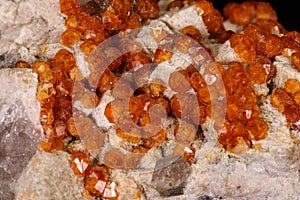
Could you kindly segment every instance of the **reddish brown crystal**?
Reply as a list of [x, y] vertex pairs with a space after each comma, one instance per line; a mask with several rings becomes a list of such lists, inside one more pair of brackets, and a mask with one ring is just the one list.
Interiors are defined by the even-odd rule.
[[68, 29], [62, 33], [61, 36], [61, 43], [66, 46], [69, 47], [73, 46], [75, 44], [80, 41], [82, 36], [80, 32], [74, 29]]
[[53, 78], [53, 73], [48, 63], [43, 61], [37, 61], [39, 62], [35, 62], [32, 66], [33, 71], [37, 73], [38, 74], [38, 78], [40, 82], [51, 82]]
[[214, 9], [212, 14], [208, 15], [209, 16], [204, 16], [203, 19], [207, 28], [210, 33], [214, 33], [219, 31], [224, 30], [223, 23], [223, 17], [219, 10], [215, 9]]
[[21, 61], [16, 62], [15, 67], [16, 68], [31, 68], [30, 64], [24, 61], [23, 61], [19, 60]]
[[274, 67], [269, 59], [262, 57], [261, 57], [250, 63], [247, 69], [248, 74], [250, 78], [254, 83], [258, 84], [262, 84], [266, 83], [269, 79], [273, 77], [275, 73], [275, 67]]
[[287, 93], [288, 91], [288, 93], [293, 95], [298, 92], [300, 92], [300, 82], [296, 79], [288, 79], [285, 83], [285, 84], [284, 88]]
[[291, 57], [291, 61], [294, 66], [295, 64], [296, 69], [300, 72], [300, 51], [293, 53]]
[[91, 166], [90, 165], [90, 161], [89, 156], [82, 152], [77, 152], [73, 154], [72, 153], [70, 162], [74, 173], [79, 176], [86, 176], [90, 174], [90, 170]]
[[126, 131], [121, 129], [122, 128], [118, 128], [116, 131], [116, 134], [121, 138], [128, 142], [135, 144], [139, 143], [141, 139], [141, 133], [139, 129], [131, 128], [130, 131]]
[[289, 125], [294, 124], [300, 120], [300, 116], [299, 107], [294, 101], [292, 104], [288, 104], [284, 105], [284, 111], [282, 112], [284, 116], [285, 116], [287, 121]]
[[165, 91], [167, 87], [166, 83], [159, 79], [154, 79], [156, 80], [152, 80], [149, 86], [150, 88], [152, 98], [153, 97], [158, 98], [156, 97], [161, 97], [163, 96], [163, 92]]
[[90, 175], [85, 178], [84, 182], [84, 186], [91, 196], [97, 196], [103, 194], [104, 191], [106, 187], [108, 179], [108, 172], [106, 168], [101, 166], [93, 166], [90, 171]]
[[256, 45], [254, 41], [249, 37], [247, 35], [241, 34], [232, 34], [230, 38], [230, 45], [244, 62], [249, 63], [253, 61], [255, 59], [256, 55]]
[[268, 2], [262, 2], [264, 1], [260, 2], [259, 1], [257, 2], [256, 3], [256, 18], [259, 19], [269, 19], [275, 21], [277, 21], [277, 14], [275, 10], [273, 9], [272, 5]]
[[246, 129], [249, 135], [250, 139], [256, 140], [260, 140], [265, 138], [267, 134], [268, 128], [268, 126], [266, 122], [260, 119], [254, 119], [249, 121], [246, 126]]
[[80, 99], [80, 101], [82, 104], [84, 108], [88, 108], [88, 109], [92, 108], [96, 108], [99, 102], [99, 99], [96, 93], [88, 91], [84, 92], [84, 93]]
[[[100, 73], [91, 74], [88, 80], [91, 87], [92, 85], [92, 88], [95, 84], [97, 87], [97, 91], [101, 94], [105, 93], [107, 90], [111, 90], [114, 86], [118, 79], [118, 77], [112, 72], [108, 69], [103, 72], [105, 73], [99, 74]], [[100, 75], [102, 76], [99, 76]]]
[[266, 36], [261, 41], [257, 43], [257, 53], [261, 55], [263, 55], [269, 58], [273, 58], [281, 53], [281, 52], [283, 48], [283, 44], [282, 46], [281, 40], [278, 36], [271, 34]]
[[300, 106], [300, 92], [298, 92], [294, 94], [293, 97], [294, 100], [297, 105]]
[[153, 62], [158, 64], [166, 61], [171, 59], [173, 55], [173, 52], [171, 51], [169, 51], [165, 49], [157, 48], [155, 52], [154, 60], [155, 61]]
[[214, 10], [214, 6], [213, 6], [212, 2], [204, 0], [199, 0], [201, 1], [197, 1], [196, 0], [195, 5], [197, 9], [197, 10], [202, 17], [208, 16], [212, 14]]
[[125, 110], [124, 104], [126, 103], [120, 100], [115, 100], [107, 104], [105, 109], [104, 114], [108, 120], [108, 121], [112, 123], [116, 123], [121, 115]]
[[64, 150], [64, 144], [62, 140], [60, 139], [62, 138], [55, 137], [51, 137], [48, 139], [40, 142], [39, 147], [40, 150], [42, 151], [49, 152], [53, 152], [59, 150]]
[[184, 5], [182, 1], [180, 0], [175, 0], [171, 2], [168, 4], [168, 5], [166, 10], [169, 11], [173, 11], [173, 10], [182, 8]]
[[257, 21], [255, 23], [259, 28], [262, 33], [266, 35], [273, 34], [279, 36], [283, 33], [283, 30], [282, 25], [277, 22], [270, 19], [257, 19]]
[[229, 18], [230, 21], [236, 24], [241, 25], [245, 25], [251, 22], [252, 20], [255, 16], [255, 4], [251, 2], [243, 2], [243, 3], [234, 7], [230, 13]]
[[85, 148], [91, 155], [96, 156], [104, 145], [105, 141], [105, 137], [103, 133], [96, 129], [92, 129], [89, 133], [80, 137], [81, 140]]
[[61, 13], [66, 14], [64, 15], [70, 16], [81, 12], [82, 10], [79, 4], [76, 0], [60, 0], [60, 7]]
[[84, 41], [80, 44], [80, 49], [85, 55], [89, 55], [91, 51], [93, 51], [97, 46], [94, 40], [95, 39], [90, 39], [92, 38], [88, 39]]
[[245, 26], [243, 32], [244, 30], [244, 34], [248, 36], [256, 42], [258, 42], [264, 39], [264, 35], [261, 31], [260, 27], [256, 24], [254, 23], [250, 23]]
[[234, 2], [228, 2], [224, 7], [222, 11], [225, 18], [229, 18], [234, 9], [239, 7], [240, 5], [238, 3]]
[[69, 51], [65, 49], [61, 49], [55, 54], [54, 58], [55, 60], [53, 64], [60, 67], [60, 69], [66, 72], [67, 72], [73, 68], [76, 64], [76, 59], [74, 55]]
[[160, 7], [159, 9], [158, 1], [146, 0], [136, 0], [136, 3], [135, 8], [140, 16], [145, 19], [150, 19], [157, 18], [159, 15]]
[[181, 33], [191, 37], [192, 38], [196, 41], [199, 42], [201, 41], [201, 34], [199, 30], [194, 26], [190, 25], [191, 26], [187, 26], [181, 29]]
[[279, 110], [279, 112], [283, 112], [284, 110], [284, 105], [288, 104], [292, 104], [293, 101], [289, 94], [284, 90], [282, 89], [276, 89], [271, 95], [270, 100], [271, 104]]

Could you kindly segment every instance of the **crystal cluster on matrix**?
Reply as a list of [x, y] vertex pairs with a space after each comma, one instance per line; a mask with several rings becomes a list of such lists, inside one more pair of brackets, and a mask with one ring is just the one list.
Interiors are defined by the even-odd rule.
[[[42, 151], [52, 152], [58, 150], [67, 150], [71, 155], [71, 167], [76, 175], [84, 177], [84, 186], [90, 196], [100, 196], [106, 199], [117, 199], [117, 193], [114, 183], [109, 180], [109, 167], [104, 166], [100, 166], [91, 162], [89, 154], [97, 153], [104, 144], [104, 138], [103, 134], [94, 129], [92, 120], [83, 112], [72, 110], [72, 100], [80, 100], [85, 108], [95, 108], [99, 102], [102, 94], [113, 87], [115, 82], [119, 79], [118, 73], [123, 72], [119, 68], [123, 60], [121, 59], [112, 62], [107, 70], [106, 68], [99, 82], [99, 73], [106, 62], [110, 62], [109, 58], [120, 51], [116, 48], [112, 47], [105, 48], [105, 55], [100, 55], [103, 59], [102, 63], [94, 63], [91, 68], [91, 76], [86, 80], [82, 75], [78, 69], [74, 55], [66, 49], [62, 49], [57, 52], [55, 56], [47, 61], [38, 61], [31, 66], [28, 63], [20, 61], [15, 66], [19, 68], [30, 67], [38, 74], [39, 82], [37, 97], [41, 104], [41, 109], [40, 120], [43, 127], [46, 139], [39, 144]], [[88, 13], [92, 10], [86, 5], [80, 5], [78, 0], [61, 0], [60, 3], [61, 12], [67, 17], [65, 21], [66, 30], [61, 35], [61, 44], [70, 49], [80, 42], [80, 49], [87, 57], [101, 42], [119, 32], [127, 30], [141, 27], [142, 20], [157, 18], [159, 13], [159, 7], [157, 1], [137, 1], [133, 4], [130, 0], [122, 1], [114, 0], [109, 2], [103, 1], [95, 1], [99, 9], [96, 13]], [[140, 158], [129, 154], [123, 157], [119, 151], [110, 151], [106, 156], [105, 161], [108, 166], [115, 167], [116, 162], [125, 163], [124, 168], [135, 168]], [[84, 145], [86, 151], [75, 151], [65, 146], [64, 138], [79, 138]], [[132, 50], [127, 58], [128, 63], [135, 61], [142, 63], [150, 63], [152, 59], [144, 52], [139, 52], [135, 54]], [[157, 135], [152, 137], [148, 143], [153, 146], [152, 140], [163, 142], [166, 135], [163, 131]], [[118, 129], [117, 134], [122, 138], [128, 139], [128, 132]], [[127, 48], [127, 43], [125, 43], [119, 48]], [[122, 94], [118, 94], [118, 98], [122, 99]], [[128, 70], [133, 66], [127, 66]], [[125, 160], [128, 160], [127, 165]], [[101, 54], [104, 52], [97, 52]]]
[[167, 7], [167, 11], [172, 11], [178, 9], [180, 9], [187, 5], [195, 5], [198, 12], [201, 16], [209, 32], [210, 33], [214, 36], [215, 36], [221, 32], [226, 32], [224, 27], [223, 24], [224, 18], [222, 15], [222, 13], [213, 6], [212, 2], [204, 0], [199, 1], [195, 0], [175, 0], [171, 2], [170, 2]]
[[278, 89], [274, 91], [273, 92], [270, 99], [271, 103], [274, 107], [278, 109], [278, 111], [282, 113], [286, 118], [289, 127], [294, 126], [292, 125], [298, 126], [300, 126], [295, 123], [299, 122], [300, 118], [300, 82], [296, 79], [288, 79], [285, 83], [285, 85], [283, 89]]
[[[63, 149], [71, 154], [70, 164], [75, 174], [84, 178], [84, 186], [88, 196], [110, 199], [118, 199], [118, 193], [115, 183], [110, 180], [110, 170], [114, 168], [123, 169], [135, 169], [144, 154], [152, 148], [157, 148], [168, 140], [167, 133], [162, 127], [161, 116], [171, 117], [178, 120], [173, 134], [176, 142], [173, 154], [180, 155], [190, 164], [194, 163], [195, 150], [192, 144], [200, 134], [198, 128], [206, 122], [207, 116], [215, 120], [214, 128], [220, 133], [218, 141], [227, 150], [234, 153], [242, 153], [252, 147], [252, 141], [265, 139], [268, 129], [267, 123], [260, 118], [259, 99], [253, 88], [253, 84], [268, 84], [277, 72], [272, 62], [277, 55], [283, 55], [289, 58], [294, 66], [300, 71], [300, 34], [295, 31], [287, 32], [278, 21], [276, 13], [269, 3], [249, 1], [241, 3], [228, 3], [222, 13], [213, 6], [211, 2], [204, 0], [175, 0], [169, 3], [167, 11], [183, 8], [186, 5], [194, 5], [201, 16], [210, 34], [210, 38], [219, 43], [229, 40], [231, 47], [242, 61], [228, 63], [227, 69], [213, 58], [211, 50], [201, 43], [202, 37], [199, 30], [192, 25], [182, 28], [179, 34], [171, 34], [167, 32], [151, 33], [158, 46], [153, 56], [148, 54], [137, 41], [127, 36], [126, 31], [142, 27], [145, 21], [159, 17], [158, 1], [146, 0], [132, 0], [90, 1], [60, 0], [61, 12], [66, 16], [65, 25], [66, 29], [61, 35], [61, 42], [66, 48], [58, 51], [55, 56], [47, 61], [37, 61], [32, 66], [20, 60], [15, 66], [19, 68], [32, 68], [38, 75], [39, 82], [37, 96], [41, 106], [40, 121], [47, 139], [40, 143], [40, 150], [50, 152]], [[117, 124], [116, 135], [124, 142], [133, 148], [127, 154], [115, 149], [108, 151], [104, 156], [104, 164], [99, 165], [91, 158], [104, 146], [105, 140], [104, 134], [93, 128], [93, 121], [84, 113], [73, 109], [72, 101], [80, 100], [85, 108], [95, 108], [106, 91], [112, 91], [113, 100], [105, 108], [104, 114], [110, 123]], [[291, 79], [287, 81], [284, 89], [275, 90], [271, 96], [271, 104], [286, 116], [288, 123], [295, 124], [300, 119], [300, 84], [297, 80]], [[173, 58], [174, 50], [192, 57], [193, 63], [185, 69], [177, 70], [171, 73], [168, 83], [155, 79], [147, 82], [154, 67]], [[88, 58], [90, 75], [86, 78], [81, 74], [76, 64], [76, 57], [68, 50], [78, 45], [84, 55]], [[75, 151], [67, 147], [64, 141], [69, 138], [82, 141], [85, 151]], [[226, 30], [222, 22], [227, 19], [235, 24], [243, 26], [242, 34]], [[100, 49], [96, 48], [100, 43], [116, 34], [121, 43], [106, 46]], [[169, 87], [176, 95], [170, 98], [166, 97], [164, 92]], [[123, 73], [135, 71], [131, 79], [124, 78]], [[217, 113], [212, 110], [223, 108], [224, 112]], [[220, 96], [226, 97], [226, 106], [224, 100], [220, 100]], [[198, 69], [203, 69], [201, 74]]]
[[228, 69], [224, 72], [223, 79], [225, 85], [226, 91], [226, 100], [227, 98], [226, 110], [225, 127], [216, 127], [216, 129], [220, 131], [219, 142], [228, 150], [233, 152], [240, 153], [248, 149], [251, 145], [251, 140], [260, 140], [265, 138], [268, 130], [268, 126], [266, 122], [260, 119], [260, 112], [259, 108], [257, 104], [258, 100], [254, 90], [252, 87], [253, 81], [247, 77], [247, 72], [242, 63], [236, 62], [231, 62]]
[[297, 31], [287, 31], [278, 21], [276, 12], [268, 2], [263, 2], [247, 1], [240, 4], [233, 2], [226, 5], [223, 10], [224, 17], [235, 24], [243, 26], [243, 34], [231, 34], [230, 41], [231, 46], [243, 61], [248, 64], [254, 61], [258, 56], [262, 56], [272, 60], [278, 55], [282, 55], [288, 57], [299, 72], [299, 54], [300, 36]]
[[40, 147], [42, 150], [50, 152], [57, 150], [63, 150], [64, 146], [63, 139], [67, 137], [69, 134], [66, 124], [72, 113], [72, 107], [71, 103], [73, 84], [73, 80], [71, 74], [74, 68], [76, 68], [76, 60], [72, 53], [65, 49], [62, 49], [57, 52], [55, 56], [47, 61], [38, 61], [31, 65], [20, 62], [16, 63], [16, 67], [31, 67], [38, 75], [39, 82], [37, 92], [37, 98], [41, 106], [40, 117], [40, 121], [43, 128], [46, 140], [41, 142]]

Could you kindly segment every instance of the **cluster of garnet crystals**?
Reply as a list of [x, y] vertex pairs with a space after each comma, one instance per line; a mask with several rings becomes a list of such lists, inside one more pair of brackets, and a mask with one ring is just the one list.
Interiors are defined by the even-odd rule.
[[[75, 174], [84, 178], [84, 183], [87, 195], [109, 199], [117, 199], [118, 193], [109, 175], [112, 168], [133, 169], [137, 167], [142, 155], [152, 148], [157, 148], [168, 140], [167, 131], [162, 127], [161, 116], [177, 118], [177, 122], [174, 132], [176, 143], [173, 153], [182, 156], [188, 163], [193, 163], [195, 154], [193, 143], [201, 134], [201, 127], [209, 116], [215, 121], [214, 128], [220, 133], [218, 141], [227, 151], [241, 153], [252, 147], [252, 141], [265, 139], [269, 126], [260, 117], [259, 102], [263, 97], [257, 96], [253, 88], [255, 84], [269, 84], [275, 74], [275, 67], [271, 64], [276, 55], [283, 55], [289, 58], [300, 72], [300, 34], [295, 31], [288, 32], [277, 21], [277, 15], [269, 3], [263, 2], [246, 1], [240, 4], [230, 3], [224, 7], [223, 14], [212, 6], [211, 2], [204, 0], [174, 0], [168, 5], [167, 10], [179, 9], [187, 5], [195, 5], [205, 24], [212, 40], [222, 44], [229, 39], [231, 46], [243, 62], [231, 62], [226, 67], [215, 61], [210, 50], [202, 44], [200, 31], [195, 26], [188, 26], [181, 29], [181, 34], [171, 34], [163, 30], [150, 33], [158, 46], [152, 57], [144, 51], [139, 43], [122, 32], [139, 28], [149, 19], [159, 18], [158, 1], [152, 0], [94, 0], [88, 1], [60, 0], [61, 11], [66, 17], [65, 23], [66, 29], [61, 35], [61, 42], [66, 48], [58, 51], [54, 57], [46, 61], [37, 61], [32, 66], [20, 60], [15, 66], [21, 68], [32, 68], [38, 75], [37, 98], [41, 105], [40, 120], [46, 139], [40, 143], [40, 150], [48, 152], [65, 150], [71, 153], [71, 166]], [[105, 135], [96, 129], [91, 119], [84, 113], [73, 108], [73, 101], [79, 100], [84, 108], [91, 109], [96, 107], [106, 91], [112, 91], [113, 101], [107, 104], [104, 114], [109, 122], [121, 126], [116, 128], [116, 134], [130, 147], [128, 155], [118, 150], [109, 150], [104, 157], [104, 164], [99, 165], [95, 158], [105, 141]], [[283, 113], [291, 124], [300, 120], [300, 83], [293, 79], [286, 81], [285, 89], [276, 90], [271, 96], [271, 104]], [[167, 84], [157, 78], [148, 83], [150, 75], [156, 66], [161, 63], [172, 59], [174, 50], [191, 56], [194, 62], [185, 69], [181, 69], [171, 73]], [[77, 46], [90, 61], [89, 69], [90, 73], [88, 78], [83, 77], [76, 65], [75, 56], [67, 49]], [[243, 32], [238, 34], [225, 30], [223, 24], [224, 18], [243, 27]], [[96, 48], [101, 42], [116, 35], [119, 43], [100, 49]], [[85, 145], [83, 150], [69, 148], [70, 141], [78, 140]], [[164, 95], [168, 87], [176, 94], [169, 98]], [[132, 79], [123, 78], [122, 73], [133, 71]], [[205, 70], [200, 74], [199, 69], [205, 65]]]
[[300, 71], [299, 61], [300, 39], [300, 34], [296, 31], [287, 31], [278, 21], [276, 13], [269, 3], [265, 2], [246, 1], [240, 4], [234, 3], [230, 3], [225, 6], [223, 12], [225, 17], [235, 24], [243, 26], [243, 34], [231, 34], [230, 41], [231, 46], [243, 61], [248, 64], [254, 61], [258, 56], [262, 56], [272, 60], [278, 55], [282, 55], [289, 58], [298, 71]]
[[298, 122], [299, 124], [300, 116], [300, 82], [296, 79], [289, 78], [285, 83], [285, 87], [281, 89], [277, 89], [271, 94], [270, 101], [273, 106], [278, 109], [279, 112], [283, 114], [286, 118], [287, 122], [290, 127], [294, 125]]

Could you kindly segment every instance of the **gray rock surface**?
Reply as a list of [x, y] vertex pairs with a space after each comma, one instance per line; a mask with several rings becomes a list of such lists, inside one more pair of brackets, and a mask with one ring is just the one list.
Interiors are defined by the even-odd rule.
[[[243, 154], [238, 155], [229, 153], [214, 145], [209, 151], [202, 154], [203, 148], [198, 151], [196, 155], [198, 162], [192, 166], [192, 173], [187, 182], [188, 182], [184, 192], [187, 199], [192, 199], [204, 194], [216, 197], [216, 195], [222, 196], [223, 199], [233, 200], [248, 199], [267, 199], [265, 200], [299, 199], [300, 195], [299, 156], [299, 139], [293, 139], [289, 130], [286, 125], [285, 117], [281, 114], [270, 104], [269, 98], [261, 105], [262, 118], [269, 124], [269, 130], [266, 139], [259, 141], [254, 141], [253, 145], [262, 145], [260, 150], [252, 149]], [[209, 128], [205, 134], [207, 135], [213, 132]]]
[[[0, 55], [3, 59], [0, 58], [0, 67], [9, 67], [13, 65], [16, 60], [21, 59], [27, 60], [19, 52], [21, 47], [28, 49], [44, 44], [58, 43], [60, 40], [60, 35], [63, 31], [64, 27], [64, 16], [60, 13], [59, 0], [16, 0], [14, 1], [0, 0], [0, 41], [1, 45], [0, 50]], [[5, 60], [5, 62], [1, 62], [1, 60]]]
[[8, 200], [13, 199], [14, 193], [14, 183], [21, 173], [27, 164], [31, 157], [37, 150], [38, 143], [41, 138], [41, 130], [39, 124], [39, 105], [35, 98], [37, 83], [37, 75], [30, 70], [26, 69], [2, 69], [0, 72], [0, 83], [1, 87], [0, 100], [0, 186], [1, 184], [0, 193], [0, 199]]
[[85, 200], [86, 198], [82, 195], [83, 191], [83, 183], [82, 178], [75, 175], [72, 170], [69, 163], [70, 156], [67, 152], [59, 151], [53, 152], [55, 153], [38, 152], [34, 155], [30, 161], [20, 177], [17, 182], [16, 200]]
[[191, 168], [189, 164], [180, 156], [170, 156], [161, 159], [157, 161], [154, 172], [152, 178], [152, 183], [154, 188], [164, 196], [173, 196], [181, 194], [183, 194], [183, 190], [185, 186], [187, 178], [188, 178], [191, 172]]

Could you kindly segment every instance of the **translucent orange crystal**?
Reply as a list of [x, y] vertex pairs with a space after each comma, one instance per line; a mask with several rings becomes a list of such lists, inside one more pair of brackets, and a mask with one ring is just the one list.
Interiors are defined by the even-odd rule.
[[241, 25], [245, 25], [251, 22], [252, 20], [255, 16], [255, 4], [251, 2], [244, 2], [239, 5], [235, 6], [230, 13], [230, 14], [228, 17], [230, 21], [236, 24]]
[[31, 68], [30, 64], [24, 61], [18, 61], [17, 63], [16, 61], [15, 68]]
[[65, 49], [61, 49], [55, 54], [54, 59], [55, 59], [53, 64], [62, 68], [60, 69], [66, 72], [67, 72], [73, 68], [76, 64], [76, 59], [74, 55], [69, 51]]
[[53, 73], [48, 63], [43, 61], [37, 61], [39, 62], [35, 62], [32, 66], [33, 71], [37, 73], [38, 74], [38, 78], [40, 82], [51, 82], [53, 78]]
[[265, 36], [261, 41], [257, 43], [257, 53], [268, 57], [269, 58], [273, 58], [281, 53], [282, 49], [283, 49], [283, 45], [282, 45], [280, 37], [276, 35], [272, 34]]
[[201, 34], [199, 30], [194, 26], [190, 25], [191, 26], [187, 26], [181, 29], [181, 33], [191, 37], [192, 38], [196, 41], [199, 42], [201, 41]]
[[90, 161], [89, 156], [82, 152], [77, 152], [73, 154], [72, 153], [70, 162], [74, 173], [79, 176], [86, 176], [90, 174], [90, 170], [91, 166], [90, 165]]
[[140, 16], [145, 19], [150, 19], [157, 18], [159, 15], [160, 7], [159, 9], [158, 1], [146, 0], [136, 0], [136, 3], [135, 8]]
[[259, 140], [264, 139], [266, 137], [268, 129], [268, 126], [266, 122], [260, 119], [254, 119], [249, 121], [246, 126], [246, 129], [249, 135], [250, 139]]
[[223, 19], [224, 19], [222, 15], [219, 10], [215, 9], [214, 9], [212, 13], [207, 16], [204, 16], [203, 19], [205, 24], [207, 28], [210, 33], [214, 33], [219, 31], [224, 30], [223, 23]]
[[82, 10], [79, 4], [76, 0], [60, 0], [60, 9], [61, 13], [65, 14], [66, 16], [70, 16], [78, 13], [82, 11]]
[[197, 1], [196, 0], [195, 5], [197, 9], [197, 10], [202, 17], [207, 16], [213, 13], [214, 8], [212, 2], [204, 0], [199, 0], [201, 1]]
[[106, 187], [108, 179], [108, 172], [106, 168], [102, 166], [93, 166], [90, 171], [90, 175], [87, 176], [84, 181], [84, 186], [87, 191], [88, 189], [89, 194], [92, 196], [97, 196], [103, 194], [104, 191]]
[[262, 84], [266, 83], [269, 79], [273, 77], [275, 73], [275, 67], [274, 67], [269, 59], [262, 57], [261, 57], [250, 63], [247, 69], [248, 74], [251, 80], [255, 82], [254, 83], [258, 84]]
[[247, 35], [241, 34], [232, 34], [230, 38], [230, 45], [244, 62], [249, 63], [253, 61], [254, 61], [255, 58], [257, 53], [256, 52], [256, 45], [254, 41], [249, 37]]
[[288, 79], [285, 83], [284, 90], [285, 88], [285, 91], [292, 95], [293, 95], [298, 92], [300, 92], [300, 82], [296, 79]]
[[277, 21], [278, 20], [276, 11], [274, 9], [270, 3], [268, 2], [257, 2], [255, 3], [256, 9], [256, 18], [259, 19], [271, 19], [269, 20]]
[[294, 66], [295, 64], [296, 69], [300, 72], [300, 51], [293, 53], [291, 57], [291, 61]]
[[155, 61], [153, 62], [158, 64], [171, 59], [173, 55], [173, 52], [171, 51], [169, 51], [165, 49], [157, 48], [155, 52], [154, 60]]
[[74, 29], [68, 29], [62, 33], [61, 36], [61, 43], [66, 46], [69, 47], [73, 46], [75, 44], [81, 40], [82, 36], [80, 32]]

